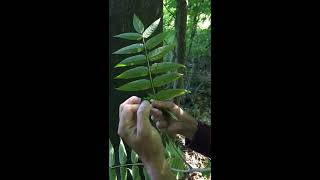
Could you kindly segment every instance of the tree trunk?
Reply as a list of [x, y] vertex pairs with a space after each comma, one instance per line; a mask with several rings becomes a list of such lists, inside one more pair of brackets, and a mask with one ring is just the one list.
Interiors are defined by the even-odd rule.
[[[176, 33], [177, 41], [177, 46], [176, 48], [177, 58], [176, 62], [185, 65], [186, 63], [186, 44], [185, 39], [186, 33], [187, 13], [187, 4], [186, 0], [177, 0], [177, 10], [176, 21], [175, 26], [177, 34]], [[176, 88], [184, 88], [184, 80], [185, 79], [181, 78], [176, 82], [175, 87]], [[175, 99], [175, 103], [178, 105], [180, 105], [181, 98], [179, 97]], [[181, 68], [178, 72], [184, 74], [185, 74], [186, 70]]]

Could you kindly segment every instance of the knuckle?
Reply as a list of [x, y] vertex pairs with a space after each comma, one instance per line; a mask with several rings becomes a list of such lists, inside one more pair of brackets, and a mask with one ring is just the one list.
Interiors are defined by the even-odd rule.
[[127, 105], [123, 105], [123, 111], [126, 112], [130, 111], [131, 110], [131, 106]]
[[119, 128], [117, 132], [120, 137], [123, 137], [123, 131]]

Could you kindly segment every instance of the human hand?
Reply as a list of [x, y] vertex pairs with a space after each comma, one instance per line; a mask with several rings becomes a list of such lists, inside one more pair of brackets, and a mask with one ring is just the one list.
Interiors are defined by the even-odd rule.
[[[166, 101], [157, 101], [153, 100], [152, 103], [151, 115], [151, 119], [156, 123], [157, 128], [158, 128], [165, 131], [169, 134], [171, 135], [180, 134], [191, 140], [196, 132], [198, 124], [197, 120], [184, 111], [182, 109], [172, 102]], [[166, 110], [172, 113], [176, 116], [178, 120], [172, 119], [170, 116], [166, 115], [164, 110]]]
[[[119, 116], [120, 120], [118, 129], [118, 133], [121, 138], [138, 154], [140, 158], [143, 162], [159, 160], [160, 157], [156, 157], [164, 154], [164, 148], [162, 144], [161, 138], [159, 134], [156, 129], [152, 126], [149, 120], [151, 106], [149, 102], [145, 101], [141, 102], [141, 99], [135, 96], [133, 96], [120, 105], [119, 112]], [[145, 146], [148, 145], [148, 148]]]
[[159, 134], [155, 128], [151, 124], [149, 120], [151, 106], [149, 102], [145, 101], [141, 102], [141, 99], [135, 96], [133, 96], [120, 105], [119, 112], [119, 118], [120, 118], [118, 130], [118, 134], [124, 141], [128, 145], [139, 155], [139, 157], [144, 164], [151, 179], [156, 180], [169, 179], [167, 180], [174, 179], [174, 177], [171, 172], [170, 167], [165, 159], [164, 154], [164, 148]]

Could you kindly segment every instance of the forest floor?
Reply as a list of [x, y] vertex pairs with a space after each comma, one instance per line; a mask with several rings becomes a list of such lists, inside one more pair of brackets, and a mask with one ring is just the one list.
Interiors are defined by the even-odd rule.
[[[208, 168], [208, 163], [210, 160], [209, 158], [188, 148], [186, 148], [182, 151], [184, 151], [184, 157], [187, 163], [193, 168], [199, 168], [204, 169]], [[211, 174], [206, 176], [200, 172], [192, 172], [194, 173], [190, 173], [188, 178], [184, 179], [187, 180], [206, 180], [211, 179]], [[182, 136], [178, 135], [177, 136], [181, 141], [184, 145], [185, 144], [185, 140]]]
[[[185, 157], [187, 162], [193, 167], [191, 168], [206, 168], [206, 163], [208, 160], [208, 158], [192, 150], [187, 150], [185, 153]], [[211, 174], [208, 178], [202, 175], [203, 174], [199, 172], [195, 172], [189, 175], [191, 176], [187, 179], [190, 180], [204, 180], [211, 179]]]

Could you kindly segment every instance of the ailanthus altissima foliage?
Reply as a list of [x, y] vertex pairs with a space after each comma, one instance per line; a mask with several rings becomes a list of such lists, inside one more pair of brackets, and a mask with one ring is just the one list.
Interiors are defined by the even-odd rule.
[[[125, 55], [124, 59], [116, 64], [114, 68], [120, 68], [127, 67], [126, 70], [115, 77], [116, 80], [123, 79], [131, 81], [115, 88], [120, 91], [145, 91], [153, 89], [151, 94], [150, 92], [148, 96], [143, 99], [170, 100], [189, 92], [184, 89], [162, 89], [157, 92], [157, 88], [160, 88], [181, 78], [184, 75], [176, 72], [180, 68], [185, 68], [185, 66], [181, 64], [169, 62], [163, 62], [162, 59], [168, 53], [173, 50], [175, 44], [162, 44], [168, 33], [164, 32], [152, 36], [160, 22], [160, 18], [155, 21], [145, 29], [144, 25], [138, 17], [134, 14], [133, 19], [133, 25], [135, 32], [128, 32], [116, 35], [113, 37], [124, 39], [134, 43], [122, 48], [112, 53], [119, 55]], [[139, 157], [134, 151], [130, 151], [131, 163], [128, 162], [127, 153], [121, 137], [118, 152], [119, 162], [115, 163], [115, 151], [110, 140], [109, 141], [109, 179], [114, 180], [119, 178], [122, 180], [126, 180], [128, 176], [127, 174], [128, 170], [133, 180], [141, 180], [143, 176], [146, 179], [150, 179], [144, 167], [138, 161]], [[183, 154], [182, 150], [178, 148], [168, 136], [164, 136], [165, 140], [163, 139], [165, 145], [167, 159], [172, 168], [184, 171], [187, 166], [182, 158]], [[181, 178], [184, 174], [183, 172], [173, 171], [177, 178]], [[116, 168], [120, 168], [120, 177], [116, 175]], [[139, 167], [143, 167], [142, 169], [143, 175], [139, 173]], [[171, 116], [175, 116], [171, 113], [167, 112]]]
[[137, 80], [133, 80], [117, 88], [117, 90], [124, 91], [142, 91], [152, 89], [154, 93], [149, 95], [146, 99], [164, 100], [168, 100], [184, 94], [189, 91], [182, 89], [164, 89], [157, 92], [155, 88], [161, 87], [175, 81], [184, 75], [176, 72], [177, 68], [185, 68], [185, 66], [181, 64], [169, 62], [161, 62], [162, 58], [174, 48], [176, 44], [167, 44], [160, 46], [168, 34], [166, 31], [153, 36], [152, 35], [158, 27], [161, 18], [158, 19], [145, 29], [144, 25], [138, 17], [134, 14], [133, 19], [133, 25], [135, 32], [128, 32], [116, 35], [113, 37], [134, 41], [136, 42], [112, 53], [114, 54], [125, 55], [129, 55], [115, 66], [115, 68], [129, 67], [129, 69], [116, 76], [115, 79], [125, 79], [129, 80], [138, 78]]

